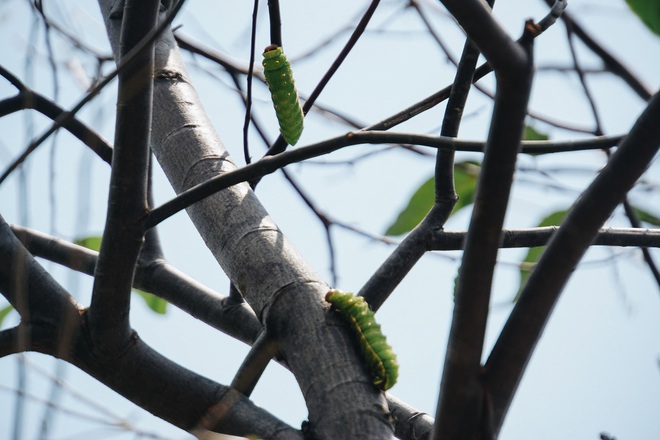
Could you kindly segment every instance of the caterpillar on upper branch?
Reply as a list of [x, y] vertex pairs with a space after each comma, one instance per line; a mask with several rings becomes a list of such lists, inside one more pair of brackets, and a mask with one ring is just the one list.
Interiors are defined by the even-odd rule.
[[270, 45], [265, 48], [263, 55], [263, 61], [264, 73], [272, 98], [281, 133], [285, 141], [292, 146], [296, 144], [300, 137], [303, 129], [303, 115], [294, 81], [290, 64], [283, 52], [282, 48], [274, 45]]

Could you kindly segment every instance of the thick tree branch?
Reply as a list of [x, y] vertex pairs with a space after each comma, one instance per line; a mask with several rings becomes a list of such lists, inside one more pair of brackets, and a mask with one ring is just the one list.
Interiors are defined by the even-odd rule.
[[660, 147], [660, 95], [656, 94], [605, 167], [578, 200], [550, 242], [524, 288], [486, 363], [484, 380], [493, 404], [493, 427], [498, 433], [529, 359], [540, 337], [559, 296], [572, 272], [592, 242], [599, 228], [625, 196], [650, 163]]
[[388, 394], [387, 399], [393, 417], [395, 421], [395, 436], [400, 439], [421, 440], [430, 439], [432, 432], [434, 421], [430, 415], [419, 411], [396, 398]]
[[[143, 240], [144, 229], [143, 224], [148, 209], [147, 196], [148, 164], [152, 109], [154, 53], [153, 43], [147, 45], [118, 76], [118, 93], [117, 116], [107, 216], [95, 276], [91, 303], [88, 313], [88, 320], [92, 338], [110, 352], [122, 350], [129, 341], [131, 330], [129, 320], [130, 296], [134, 270]], [[135, 48], [156, 25], [160, 4], [159, 0], [140, 1], [126, 0], [122, 25], [120, 61]]]
[[[489, 136], [476, 191], [474, 209], [467, 236], [464, 254], [455, 292], [455, 305], [443, 372], [433, 438], [452, 439], [474, 439], [483, 434], [483, 392], [480, 379], [482, 350], [489, 307], [491, 285], [501, 233], [527, 109], [532, 77], [532, 38], [523, 38], [520, 44], [511, 40], [490, 15], [484, 4], [477, 1], [443, 1], [445, 5], [456, 18], [493, 67], [497, 77], [497, 90]], [[534, 24], [527, 22], [524, 35], [534, 35]]]
[[0, 215], [0, 259], [7, 264], [0, 264], [0, 291], [19, 314], [21, 318], [21, 324], [13, 333], [14, 341], [3, 338], [5, 343], [11, 343], [13, 348], [9, 351], [1, 349], [5, 353], [32, 350], [39, 346], [46, 353], [66, 359], [70, 359], [71, 346], [76, 337], [77, 329], [70, 324], [78, 319], [81, 309], [65, 290], [52, 280], [50, 276], [33, 258], [10, 229], [4, 219]]
[[18, 326], [0, 330], [0, 358], [13, 354], [19, 353], [25, 351], [25, 344], [20, 344], [21, 336], [27, 334], [27, 330]]

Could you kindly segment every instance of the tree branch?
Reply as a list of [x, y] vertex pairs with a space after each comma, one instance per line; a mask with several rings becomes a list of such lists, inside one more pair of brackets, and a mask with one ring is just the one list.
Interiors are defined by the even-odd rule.
[[[37, 346], [44, 346], [43, 352], [66, 359], [70, 358], [71, 342], [76, 336], [69, 323], [78, 319], [80, 308], [64, 289], [52, 280], [49, 274], [41, 267], [21, 244], [2, 217], [0, 215], [0, 258], [7, 263], [0, 265], [0, 291], [19, 314], [21, 318], [21, 323], [14, 333], [15, 338], [13, 352], [30, 350]], [[41, 336], [35, 341], [36, 332]]]
[[387, 393], [387, 401], [392, 413], [394, 420], [396, 438], [403, 439], [427, 440], [431, 438], [434, 421], [430, 415], [419, 411]]

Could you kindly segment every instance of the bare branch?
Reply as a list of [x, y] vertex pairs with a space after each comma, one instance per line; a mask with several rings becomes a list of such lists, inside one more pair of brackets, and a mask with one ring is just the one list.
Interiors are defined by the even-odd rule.
[[[660, 229], [624, 228], [604, 228], [599, 230], [592, 245], [607, 246], [636, 247], [640, 246], [651, 247], [660, 247]], [[559, 230], [559, 226], [551, 226], [526, 229], [503, 229], [502, 234], [501, 248], [523, 248], [545, 246], [552, 236]], [[438, 231], [433, 234], [432, 240], [429, 244], [429, 250], [463, 250], [466, 233], [461, 231]]]

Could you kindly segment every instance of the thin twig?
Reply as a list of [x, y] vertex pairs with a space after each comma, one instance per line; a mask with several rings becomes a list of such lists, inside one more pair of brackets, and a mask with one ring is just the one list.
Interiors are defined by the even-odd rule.
[[[421, 145], [438, 148], [449, 148], [458, 151], [483, 152], [485, 143], [477, 141], [469, 141], [426, 135], [385, 132], [362, 132], [353, 132], [315, 144], [282, 153], [275, 156], [266, 156], [256, 162], [231, 172], [217, 176], [184, 191], [171, 200], [156, 208], [148, 216], [146, 227], [152, 227], [191, 205], [215, 193], [238, 183], [258, 179], [287, 165], [327, 154], [351, 145], [388, 143]], [[621, 135], [611, 137], [599, 137], [586, 140], [558, 142], [542, 141], [525, 141], [521, 143], [522, 147], [521, 152], [531, 154], [546, 154], [570, 151], [592, 150], [616, 145], [621, 139]]]

